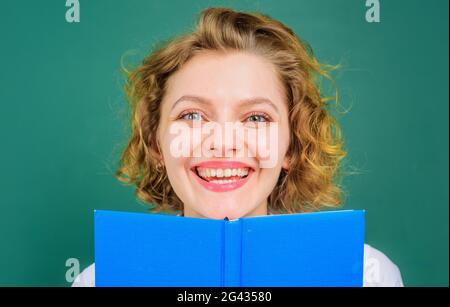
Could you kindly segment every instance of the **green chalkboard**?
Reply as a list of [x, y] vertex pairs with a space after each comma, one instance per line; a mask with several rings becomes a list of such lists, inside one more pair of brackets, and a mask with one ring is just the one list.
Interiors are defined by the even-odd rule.
[[345, 166], [354, 173], [343, 180], [346, 193], [344, 208], [366, 209], [367, 221], [366, 242], [386, 253], [399, 267], [406, 286], [448, 286], [448, 206], [449, 202], [448, 175], [448, 82], [448, 0], [380, 0], [380, 22], [367, 22], [365, 0], [221, 1], [80, 0], [80, 22], [66, 22], [66, 0], [55, 1], [2, 1], [0, 13], [1, 60], [0, 89], [1, 158], [3, 174], [0, 178], [0, 286], [71, 285], [66, 280], [66, 260], [77, 258], [82, 269], [93, 262], [93, 209], [104, 209], [146, 212], [148, 207], [135, 200], [133, 188], [121, 185], [114, 177], [119, 155], [128, 135], [127, 110], [122, 87], [121, 60], [128, 65], [139, 62], [158, 41], [186, 31], [193, 26], [197, 14], [207, 6], [224, 6], [265, 13], [285, 23], [312, 46], [319, 60], [333, 64], [342, 63], [342, 68], [334, 74], [341, 93], [341, 105], [351, 110], [339, 118], [349, 153]]

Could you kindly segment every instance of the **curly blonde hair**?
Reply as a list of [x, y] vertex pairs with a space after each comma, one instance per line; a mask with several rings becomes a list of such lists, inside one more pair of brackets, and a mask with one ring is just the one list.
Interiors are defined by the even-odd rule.
[[296, 36], [292, 30], [276, 20], [258, 13], [245, 13], [226, 8], [208, 8], [201, 12], [196, 28], [191, 33], [185, 34], [169, 41], [145, 58], [137, 68], [127, 72], [127, 80], [125, 88], [132, 112], [132, 135], [122, 155], [116, 177], [124, 183], [135, 185], [137, 197], [146, 203], [152, 204], [152, 212], [183, 212], [183, 203], [177, 196], [171, 186], [164, 169], [158, 166], [158, 159], [160, 152], [156, 134], [160, 118], [161, 102], [165, 92], [168, 78], [196, 54], [205, 50], [222, 51], [245, 51], [262, 56], [274, 64], [284, 87], [288, 106], [291, 141], [287, 154], [290, 159], [289, 169], [281, 171], [278, 181], [268, 199], [268, 211], [280, 213], [294, 213], [319, 210], [323, 207], [335, 207], [341, 204], [342, 190], [337, 181], [340, 177], [340, 162], [346, 155], [339, 126], [329, 109], [330, 101], [338, 102], [338, 91], [332, 97], [322, 97], [318, 84], [318, 78], [332, 80], [329, 73], [335, 66], [319, 64], [309, 45]]

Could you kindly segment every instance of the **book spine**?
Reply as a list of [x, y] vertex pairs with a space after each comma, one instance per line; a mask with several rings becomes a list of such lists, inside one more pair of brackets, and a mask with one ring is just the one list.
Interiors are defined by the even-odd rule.
[[237, 287], [241, 286], [241, 262], [242, 252], [241, 248], [242, 232], [242, 223], [241, 219], [236, 219], [238, 220], [226, 221], [224, 222], [223, 235], [223, 243], [222, 272], [222, 286], [229, 287]]

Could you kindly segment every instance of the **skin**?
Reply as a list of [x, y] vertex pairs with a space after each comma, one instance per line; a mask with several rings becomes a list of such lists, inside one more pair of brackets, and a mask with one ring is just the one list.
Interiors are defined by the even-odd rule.
[[[213, 51], [207, 51], [196, 55], [169, 78], [165, 95], [162, 102], [160, 123], [158, 129], [158, 139], [161, 151], [161, 162], [165, 167], [171, 186], [184, 205], [184, 216], [201, 218], [220, 219], [227, 217], [231, 220], [244, 217], [267, 215], [267, 198], [275, 187], [282, 167], [287, 169], [289, 160], [286, 154], [289, 144], [288, 110], [282, 85], [276, 74], [275, 67], [264, 58], [250, 53], [236, 52], [220, 53]], [[240, 122], [252, 129], [254, 122], [267, 121], [261, 114], [268, 115], [271, 121], [278, 124], [276, 146], [270, 146], [270, 154], [278, 157], [274, 167], [266, 168], [261, 167], [261, 157], [257, 155], [242, 154], [246, 152], [256, 152], [257, 141], [245, 140], [242, 146], [236, 146], [236, 140], [216, 141], [210, 144], [206, 135], [197, 141], [189, 140], [190, 155], [186, 157], [174, 157], [171, 147], [176, 137], [170, 130], [178, 124], [192, 130], [193, 124], [213, 123], [224, 127], [226, 122]], [[191, 169], [194, 164], [205, 161], [239, 161], [247, 164], [253, 168], [254, 172], [245, 185], [232, 191], [218, 192], [208, 190], [198, 183]], [[272, 102], [274, 107], [267, 103], [251, 104], [247, 100], [255, 97], [264, 98]], [[184, 96], [193, 96], [201, 98], [208, 103], [202, 103], [193, 99], [179, 99]], [[193, 150], [206, 146], [200, 157], [194, 157]]]

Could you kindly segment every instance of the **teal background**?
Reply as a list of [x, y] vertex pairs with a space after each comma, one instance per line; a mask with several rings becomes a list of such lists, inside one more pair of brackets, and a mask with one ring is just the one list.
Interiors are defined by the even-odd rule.
[[381, 22], [377, 24], [365, 22], [365, 0], [241, 1], [215, 1], [81, 0], [81, 23], [71, 25], [65, 21], [65, 1], [22, 1], [6, 0], [1, 3], [0, 18], [1, 55], [0, 90], [1, 159], [3, 174], [0, 178], [0, 286], [65, 285], [66, 258], [79, 258], [82, 269], [93, 262], [93, 208], [145, 212], [147, 207], [135, 200], [133, 188], [121, 185], [113, 176], [119, 155], [128, 135], [127, 110], [122, 90], [123, 80], [120, 71], [121, 57], [127, 55], [128, 64], [137, 63], [157, 41], [188, 30], [195, 23], [195, 17], [202, 8], [219, 5], [266, 13], [290, 26], [296, 33], [311, 44], [319, 60], [344, 66], [335, 76], [342, 96], [342, 105], [352, 109], [340, 119], [349, 153], [346, 166], [356, 173], [343, 180], [347, 194], [343, 209], [362, 208], [367, 210], [366, 242], [381, 250], [400, 268], [406, 286], [448, 286], [448, 177], [448, 66], [448, 0], [381, 1]]

